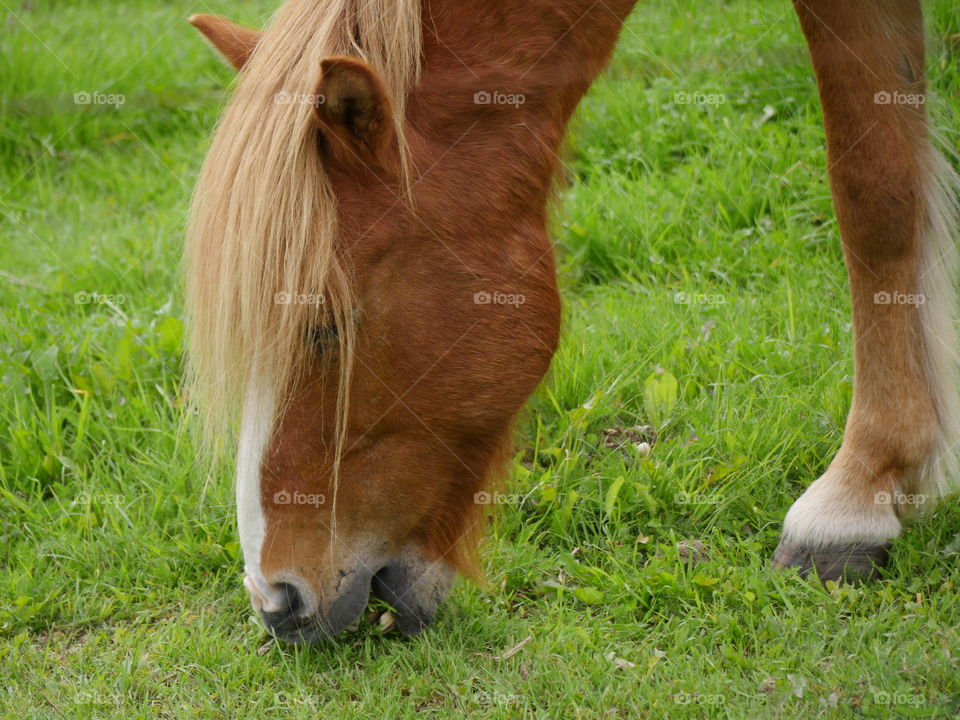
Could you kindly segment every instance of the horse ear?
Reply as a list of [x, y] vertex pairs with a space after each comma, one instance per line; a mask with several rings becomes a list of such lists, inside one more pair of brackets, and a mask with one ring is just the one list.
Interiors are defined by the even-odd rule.
[[260, 31], [237, 25], [226, 18], [220, 16], [204, 14], [191, 15], [188, 21], [201, 32], [210, 43], [223, 55], [226, 60], [238, 70], [242, 68], [254, 50], [261, 36]]
[[383, 169], [389, 169], [395, 164], [396, 154], [393, 111], [384, 84], [376, 72], [360, 59], [352, 57], [329, 57], [321, 62], [321, 77], [317, 87], [315, 109], [321, 128], [328, 137], [331, 151], [346, 162], [357, 161]]

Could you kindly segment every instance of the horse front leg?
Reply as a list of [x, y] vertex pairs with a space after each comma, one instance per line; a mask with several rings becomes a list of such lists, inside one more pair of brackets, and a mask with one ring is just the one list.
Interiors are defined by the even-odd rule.
[[888, 545], [900, 533], [903, 515], [930, 503], [952, 477], [960, 414], [954, 371], [955, 350], [953, 270], [956, 254], [951, 236], [957, 225], [952, 198], [953, 171], [932, 146], [925, 107], [923, 22], [919, 1], [794, 0], [810, 50], [823, 107], [831, 185], [850, 282], [855, 346], [855, 371], [853, 400], [840, 450], [827, 469], [789, 509], [773, 562], [776, 567], [798, 566], [805, 573], [815, 569], [823, 580], [872, 575], [886, 560]]

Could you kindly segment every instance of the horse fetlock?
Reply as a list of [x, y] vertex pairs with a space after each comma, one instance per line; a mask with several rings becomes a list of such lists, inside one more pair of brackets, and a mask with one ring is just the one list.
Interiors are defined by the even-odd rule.
[[851, 468], [840, 453], [826, 473], [812, 484], [792, 505], [784, 521], [783, 537], [800, 547], [817, 548], [856, 544], [880, 545], [899, 535], [901, 527], [897, 502], [905, 495], [890, 474], [882, 477], [870, 476], [866, 469]]
[[780, 542], [773, 555], [772, 563], [775, 568], [795, 567], [804, 575], [814, 570], [822, 580], [859, 579], [874, 577], [877, 568], [885, 565], [890, 544], [901, 532], [901, 505], [912, 500], [903, 490], [902, 478], [894, 470], [878, 468], [869, 462], [870, 455], [862, 455], [845, 444], [824, 475], [818, 479], [796, 500], [787, 513]]

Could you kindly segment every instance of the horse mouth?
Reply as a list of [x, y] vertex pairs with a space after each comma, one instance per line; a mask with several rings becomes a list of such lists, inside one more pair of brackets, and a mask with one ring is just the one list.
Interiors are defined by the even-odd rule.
[[445, 600], [454, 576], [454, 570], [440, 561], [429, 563], [418, 553], [405, 553], [379, 570], [374, 576], [372, 582], [372, 591], [375, 596], [384, 601], [392, 608], [396, 626], [404, 636], [415, 636], [432, 623], [440, 604]]
[[337, 593], [329, 602], [309, 607], [295, 585], [285, 583], [278, 586], [283, 598], [282, 609], [271, 610], [255, 605], [268, 632], [278, 639], [296, 645], [313, 644], [333, 639], [359, 622], [372, 595], [387, 604], [396, 627], [403, 636], [415, 636], [432, 623], [439, 607], [448, 594], [455, 572], [451, 566], [439, 560], [430, 562], [417, 550], [412, 548], [402, 552], [375, 571], [341, 573], [341, 580], [349, 578], [349, 583], [338, 583]]
[[334, 637], [316, 620], [308, 617], [282, 626], [275, 626], [268, 629], [269, 633], [278, 640], [294, 645], [312, 645]]

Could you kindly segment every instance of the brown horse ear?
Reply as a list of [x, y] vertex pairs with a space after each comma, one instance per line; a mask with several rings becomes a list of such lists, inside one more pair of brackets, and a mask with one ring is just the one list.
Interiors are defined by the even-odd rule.
[[220, 16], [204, 14], [197, 14], [190, 17], [188, 21], [201, 32], [210, 43], [223, 55], [226, 60], [238, 70], [242, 68], [252, 53], [260, 39], [261, 33], [256, 30], [237, 25], [225, 18]]
[[351, 57], [330, 57], [321, 62], [321, 77], [317, 87], [315, 109], [322, 131], [328, 136], [331, 151], [346, 162], [358, 162], [387, 170], [394, 166], [396, 158], [393, 111], [384, 85], [377, 73], [360, 59]]

